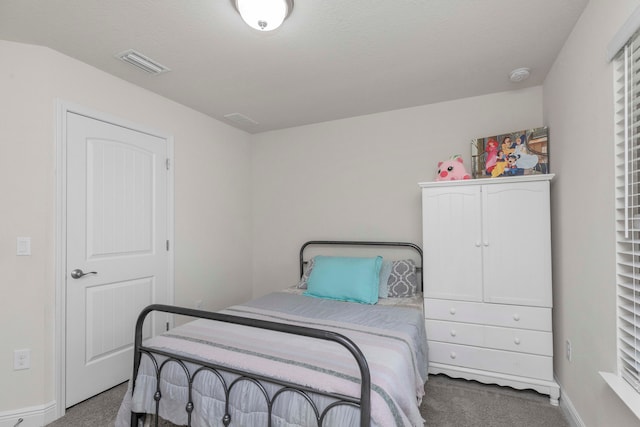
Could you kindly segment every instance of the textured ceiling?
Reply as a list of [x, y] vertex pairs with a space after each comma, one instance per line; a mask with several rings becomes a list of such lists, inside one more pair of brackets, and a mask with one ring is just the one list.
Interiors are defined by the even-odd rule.
[[[271, 32], [258, 32], [245, 25], [229, 0], [0, 0], [0, 39], [46, 46], [237, 127], [253, 133], [474, 96], [541, 84], [588, 0], [295, 0], [294, 10], [281, 28]], [[152, 77], [117, 59], [113, 55], [132, 48], [170, 68], [171, 72]], [[509, 81], [508, 73], [519, 66], [532, 69], [530, 79], [518, 84]], [[240, 125], [223, 117], [232, 113], [240, 113], [259, 123]]]

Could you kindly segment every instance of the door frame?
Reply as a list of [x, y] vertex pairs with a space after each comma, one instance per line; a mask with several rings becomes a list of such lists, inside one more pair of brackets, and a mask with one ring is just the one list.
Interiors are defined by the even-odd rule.
[[174, 153], [173, 136], [151, 128], [81, 106], [64, 100], [56, 99], [55, 138], [56, 163], [55, 196], [55, 302], [54, 325], [54, 355], [53, 360], [54, 382], [54, 397], [56, 404], [55, 419], [62, 417], [66, 411], [66, 276], [66, 225], [67, 211], [66, 207], [67, 151], [67, 123], [66, 118], [68, 113], [74, 113], [139, 132], [148, 134], [166, 140], [167, 144], [167, 156], [169, 163], [167, 174], [167, 237], [170, 242], [168, 254], [167, 279], [168, 304], [174, 303], [174, 200], [174, 167], [173, 163]]

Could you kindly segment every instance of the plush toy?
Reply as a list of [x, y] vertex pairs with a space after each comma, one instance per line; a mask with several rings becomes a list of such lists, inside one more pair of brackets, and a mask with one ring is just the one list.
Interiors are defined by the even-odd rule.
[[458, 155], [454, 155], [449, 160], [438, 162], [438, 169], [436, 179], [436, 181], [462, 180], [471, 178], [467, 172], [463, 163], [463, 159]]

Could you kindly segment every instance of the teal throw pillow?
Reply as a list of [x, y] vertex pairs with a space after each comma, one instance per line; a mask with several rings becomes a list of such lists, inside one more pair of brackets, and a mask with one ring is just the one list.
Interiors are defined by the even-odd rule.
[[307, 290], [304, 295], [321, 298], [370, 304], [377, 304], [379, 288], [380, 272], [383, 257], [367, 258], [337, 257], [315, 256], [314, 265], [307, 283]]

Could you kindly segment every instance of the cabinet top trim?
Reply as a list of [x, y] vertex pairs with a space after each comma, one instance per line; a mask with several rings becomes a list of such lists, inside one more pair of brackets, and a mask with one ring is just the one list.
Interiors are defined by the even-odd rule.
[[505, 183], [507, 183], [541, 181], [551, 181], [556, 174], [539, 174], [537, 175], [532, 175], [509, 177], [474, 179], [447, 181], [441, 181], [421, 182], [417, 184], [422, 188], [433, 187], [460, 186], [473, 185], [487, 185]]

